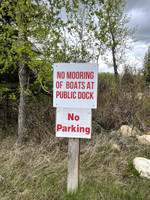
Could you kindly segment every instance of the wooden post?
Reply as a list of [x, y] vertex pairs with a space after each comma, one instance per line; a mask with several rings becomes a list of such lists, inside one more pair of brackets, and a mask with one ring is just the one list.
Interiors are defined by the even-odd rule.
[[68, 149], [69, 156], [68, 161], [68, 170], [67, 187], [67, 191], [69, 194], [69, 192], [73, 193], [77, 191], [79, 182], [79, 161], [80, 145], [80, 139], [69, 138]]

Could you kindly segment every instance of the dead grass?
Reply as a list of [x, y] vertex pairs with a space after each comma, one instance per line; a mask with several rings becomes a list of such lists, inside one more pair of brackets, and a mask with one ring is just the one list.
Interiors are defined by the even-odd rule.
[[[136, 156], [144, 156], [150, 159], [150, 153], [149, 148], [138, 144], [135, 138], [124, 139], [123, 140], [117, 130], [108, 134], [106, 132], [98, 135], [94, 134], [92, 140], [81, 140], [80, 172], [80, 188], [77, 194], [71, 196], [66, 193], [67, 166], [68, 146], [67, 147], [68, 139], [59, 139], [52, 135], [50, 138], [46, 138], [40, 143], [33, 141], [22, 143], [16, 143], [16, 136], [10, 136], [1, 142], [0, 147], [0, 199], [3, 200], [46, 200], [50, 199], [57, 200], [61, 199], [66, 200], [81, 199], [85, 200], [109, 199], [120, 200], [124, 199], [141, 200], [139, 199], [147, 200], [150, 196], [149, 190], [150, 184], [148, 180], [140, 178], [139, 176], [133, 168], [132, 161]], [[121, 150], [120, 151], [113, 149], [112, 144], [114, 143], [118, 144]]]

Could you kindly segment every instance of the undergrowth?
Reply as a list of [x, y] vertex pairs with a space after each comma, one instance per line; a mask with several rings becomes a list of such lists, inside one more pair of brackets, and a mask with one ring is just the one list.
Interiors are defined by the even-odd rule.
[[[150, 186], [150, 182], [148, 179], [140, 177], [138, 172], [133, 167], [132, 162], [135, 157], [142, 155], [150, 159], [149, 147], [138, 144], [135, 138], [122, 139], [119, 132], [114, 132], [106, 133], [106, 132], [99, 135], [94, 134], [91, 140], [81, 140], [80, 165], [80, 183], [78, 192], [75, 194], [67, 194], [66, 189], [67, 181], [67, 175], [68, 139], [59, 139], [52, 136], [44, 140], [40, 143], [33, 141], [29, 141], [25, 143], [17, 144], [15, 136], [10, 136], [1, 142], [0, 147], [0, 199], [3, 200], [77, 200], [123, 200], [146, 200], [150, 199], [150, 194], [149, 190]], [[112, 144], [116, 143], [120, 146], [120, 150], [115, 149], [114, 150]]]

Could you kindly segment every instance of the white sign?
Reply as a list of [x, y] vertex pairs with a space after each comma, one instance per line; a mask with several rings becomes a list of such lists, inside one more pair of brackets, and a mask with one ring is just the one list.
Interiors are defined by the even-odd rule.
[[81, 138], [91, 138], [91, 109], [67, 108], [57, 108], [56, 111], [56, 137]]
[[53, 78], [54, 76], [53, 85], [53, 106], [56, 107], [80, 108], [97, 108], [97, 92], [98, 68], [98, 64], [90, 63], [58, 63], [54, 64], [54, 71]]

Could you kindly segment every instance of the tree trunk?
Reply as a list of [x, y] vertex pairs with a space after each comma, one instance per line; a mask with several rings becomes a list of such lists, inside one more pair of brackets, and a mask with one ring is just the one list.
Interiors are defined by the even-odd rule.
[[112, 51], [113, 63], [114, 68], [115, 80], [116, 87], [119, 91], [120, 87], [120, 84], [118, 71], [116, 61], [115, 53], [115, 49], [116, 48], [112, 47]]
[[27, 98], [28, 82], [28, 69], [26, 65], [23, 60], [21, 62], [20, 60], [19, 69], [19, 75], [20, 91], [20, 99], [19, 103], [18, 120], [18, 137], [19, 141], [25, 140], [27, 133], [27, 112], [26, 114], [27, 110]]
[[18, 17], [18, 26], [19, 28], [18, 43], [20, 51], [19, 59], [20, 57], [19, 64], [19, 75], [20, 93], [19, 109], [18, 114], [18, 140], [21, 141], [25, 140], [27, 133], [27, 94], [28, 96], [27, 91], [29, 88], [29, 72], [27, 64], [28, 56], [25, 49], [26, 44], [27, 40], [27, 32], [26, 21], [24, 13], [22, 9], [22, 6], [26, 6], [26, 1], [24, 1], [24, 5], [22, 5], [22, 2], [18, 3], [19, 12]]
[[113, 43], [112, 46], [112, 54], [113, 62], [115, 77], [115, 81], [116, 87], [119, 93], [120, 87], [120, 83], [119, 78], [118, 71], [117, 67], [118, 68], [116, 63], [116, 59], [115, 52], [116, 54], [115, 50], [116, 52], [116, 46], [115, 37], [111, 21], [111, 16], [110, 18], [109, 9], [108, 12], [108, 16], [110, 32]]

